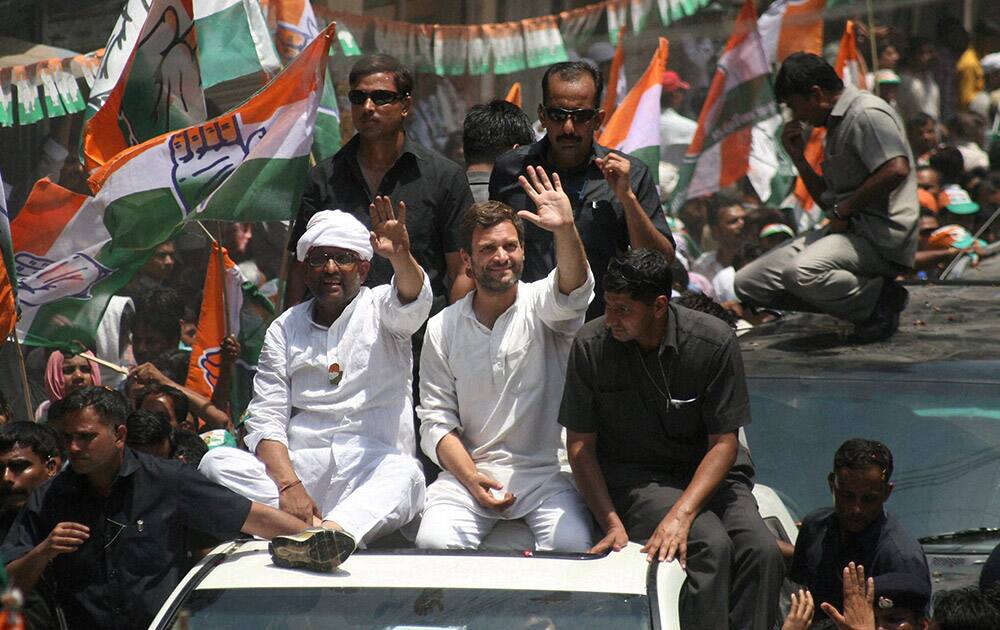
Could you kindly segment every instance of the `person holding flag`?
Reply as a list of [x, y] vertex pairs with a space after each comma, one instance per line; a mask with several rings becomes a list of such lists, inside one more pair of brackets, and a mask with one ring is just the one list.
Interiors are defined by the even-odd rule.
[[[794, 120], [786, 124], [781, 140], [812, 196], [828, 215], [829, 225], [788, 242], [738, 271], [734, 290], [743, 302], [759, 307], [824, 312], [855, 323], [855, 341], [870, 342], [887, 338], [895, 332], [909, 295], [894, 279], [913, 267], [917, 243], [918, 202], [915, 170], [903, 123], [887, 102], [843, 83], [831, 65], [815, 54], [797, 53], [784, 60], [773, 85], [777, 99], [789, 106]], [[821, 176], [806, 161], [803, 123], [827, 128]]]
[[[596, 275], [596, 295], [587, 312], [588, 321], [604, 312], [602, 277], [611, 259], [631, 246], [656, 249], [672, 260], [675, 246], [650, 172], [639, 158], [614, 151], [595, 142], [594, 135], [605, 117], [600, 105], [603, 83], [601, 72], [585, 61], [559, 62], [548, 68], [542, 78], [542, 102], [538, 107], [538, 115], [547, 135], [538, 141], [507, 152], [497, 160], [490, 178], [489, 198], [519, 209], [534, 210], [534, 204], [519, 183], [519, 177], [526, 175], [529, 166], [541, 167], [548, 173], [557, 173], [572, 204], [575, 220], [591, 267]], [[546, 277], [555, 267], [555, 249], [552, 234], [529, 223], [524, 234], [525, 264], [522, 278], [527, 283]]]

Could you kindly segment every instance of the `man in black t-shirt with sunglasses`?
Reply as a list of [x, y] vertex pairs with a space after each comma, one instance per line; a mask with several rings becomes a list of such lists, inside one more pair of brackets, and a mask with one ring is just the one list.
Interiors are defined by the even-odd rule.
[[[630, 247], [659, 250], [672, 260], [674, 253], [673, 239], [666, 223], [653, 180], [644, 164], [636, 158], [608, 149], [593, 140], [604, 119], [604, 112], [600, 107], [603, 81], [599, 70], [584, 62], [562, 62], [549, 67], [542, 79], [543, 103], [539, 105], [538, 115], [547, 135], [537, 142], [507, 152], [497, 160], [490, 181], [490, 199], [501, 201], [516, 209], [533, 211], [534, 207], [517, 181], [528, 165], [540, 166], [550, 173], [556, 173], [572, 203], [577, 226], [591, 267], [596, 275], [596, 294], [587, 314], [588, 320], [603, 314], [604, 304], [601, 277], [610, 260]], [[529, 282], [543, 278], [556, 266], [552, 234], [528, 224], [525, 231], [525, 261], [523, 280]]]

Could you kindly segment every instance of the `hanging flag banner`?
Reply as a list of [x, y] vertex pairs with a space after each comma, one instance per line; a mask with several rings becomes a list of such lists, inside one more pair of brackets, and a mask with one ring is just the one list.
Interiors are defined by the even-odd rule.
[[468, 64], [469, 74], [473, 76], [478, 76], [488, 73], [490, 69], [491, 53], [491, 47], [482, 26], [477, 25], [470, 27], [468, 50]]
[[435, 25], [433, 42], [434, 54], [434, 70], [437, 75], [461, 75], [465, 72], [469, 40], [467, 28], [463, 26], [443, 25]]
[[772, 90], [770, 69], [756, 26], [756, 12], [753, 0], [747, 0], [738, 17], [732, 34], [719, 61], [706, 100], [699, 117], [697, 130], [680, 169], [679, 180], [671, 201], [671, 210], [675, 215], [686, 199], [708, 195], [735, 183], [747, 173], [752, 139], [751, 126], [778, 113]]
[[361, 49], [354, 34], [357, 27], [349, 25], [349, 20], [342, 20], [337, 22], [337, 36], [341, 51], [345, 57], [350, 57], [359, 56], [363, 54]]
[[644, 29], [646, 25], [653, 6], [654, 0], [630, 0], [631, 29], [633, 33], [638, 34]]
[[407, 33], [403, 24], [390, 20], [376, 19], [374, 29], [375, 48], [398, 59], [404, 65], [408, 66], [412, 63], [407, 50]]
[[415, 72], [429, 73], [434, 71], [433, 30], [433, 25], [427, 24], [408, 24], [407, 47]]
[[520, 23], [516, 22], [507, 22], [507, 23], [483, 25], [483, 29], [490, 44], [493, 57], [493, 72], [497, 74], [503, 74], [515, 72], [525, 69], [524, 46], [524, 40]]
[[32, 77], [30, 77], [25, 66], [20, 65], [12, 67], [12, 83], [17, 89], [17, 120], [19, 125], [31, 124], [42, 119], [44, 115], [40, 101], [37, 88]]
[[28, 344], [71, 349], [93, 345], [96, 328], [111, 296], [124, 286], [160, 243], [171, 238], [187, 222], [194, 220], [257, 221], [288, 220], [299, 202], [309, 167], [309, 153], [334, 30], [332, 24], [269, 84], [241, 106], [208, 122], [163, 135], [123, 151], [91, 176], [91, 186], [96, 192], [92, 202], [103, 208], [103, 225], [111, 237], [61, 259], [30, 276], [17, 280], [22, 313], [17, 332]]
[[658, 47], [643, 75], [630, 91], [609, 121], [599, 139], [600, 144], [638, 158], [648, 167], [651, 175], [657, 180], [660, 155], [659, 121], [660, 117], [660, 98], [662, 90], [662, 76], [667, 67], [668, 53], [668, 40], [660, 37]]
[[[65, 115], [67, 113], [65, 108], [62, 103], [56, 83], [53, 69], [47, 64], [39, 64], [35, 69], [38, 82], [41, 86], [44, 97], [45, 110], [49, 118], [52, 118]], [[59, 60], [55, 59], [53, 60], [58, 66]]]
[[773, 66], [778, 65], [792, 53], [801, 51], [819, 55], [822, 51], [823, 39], [823, 16], [826, 0], [775, 0], [758, 19], [758, 28], [769, 63]]
[[77, 113], [85, 110], [86, 104], [75, 78], [72, 73], [64, 69], [61, 61], [57, 60], [50, 60], [50, 66], [52, 69], [54, 82], [61, 99], [63, 105], [67, 113]]
[[696, 12], [710, 4], [712, 0], [658, 0], [658, 5], [661, 21], [664, 26], [668, 26], [673, 23], [681, 19], [694, 15]]
[[608, 31], [609, 39], [612, 44], [617, 44], [618, 36], [621, 31], [622, 27], [627, 26], [628, 4], [629, 0], [609, 0], [606, 7]]
[[551, 15], [536, 18], [526, 19], [521, 21], [524, 38], [524, 45], [527, 68], [535, 68], [547, 66], [569, 60], [555, 16]]
[[13, 126], [14, 120], [14, 112], [12, 92], [9, 80], [9, 71], [5, 69], [0, 72], [0, 126], [7, 127]]
[[560, 31], [565, 45], [571, 48], [575, 49], [582, 43], [586, 42], [592, 35], [600, 21], [605, 9], [604, 2], [561, 12], [559, 16]]
[[[257, 0], [196, 0], [194, 5], [195, 30], [197, 37], [197, 53], [203, 89], [231, 80], [259, 73], [264, 73], [264, 82], [280, 70], [281, 65], [260, 6]], [[301, 0], [307, 4], [309, 0]]]

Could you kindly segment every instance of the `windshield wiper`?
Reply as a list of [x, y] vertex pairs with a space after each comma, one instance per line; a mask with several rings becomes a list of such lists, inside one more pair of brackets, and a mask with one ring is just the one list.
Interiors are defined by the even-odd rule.
[[991, 528], [983, 527], [981, 528], [973, 528], [923, 537], [918, 540], [922, 544], [931, 544], [955, 542], [962, 543], [974, 542], [980, 540], [986, 541], [991, 540], [1000, 539], [1000, 528]]

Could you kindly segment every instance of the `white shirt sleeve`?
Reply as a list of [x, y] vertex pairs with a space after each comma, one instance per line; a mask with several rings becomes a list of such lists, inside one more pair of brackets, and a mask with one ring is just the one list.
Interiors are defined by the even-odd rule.
[[584, 323], [587, 309], [594, 296], [595, 279], [588, 263], [587, 268], [587, 279], [582, 285], [567, 295], [561, 293], [558, 285], [559, 273], [558, 267], [552, 270], [545, 279], [538, 283], [533, 283], [536, 290], [537, 308], [539, 317], [546, 326], [557, 333], [574, 334]]
[[254, 378], [253, 387], [254, 395], [248, 407], [246, 423], [247, 433], [245, 440], [246, 445], [251, 452], [255, 452], [259, 443], [264, 440], [272, 440], [288, 446], [287, 429], [291, 412], [291, 393], [287, 362], [287, 343], [286, 334], [283, 323], [287, 320], [283, 318], [273, 322], [268, 328], [258, 362], [257, 372]]
[[436, 452], [437, 443], [446, 435], [457, 428], [461, 432], [461, 423], [458, 412], [458, 397], [455, 378], [448, 361], [449, 344], [444, 340], [449, 336], [444, 333], [444, 312], [430, 319], [425, 333], [420, 362], [420, 403], [416, 409], [420, 422], [421, 448], [434, 463], [440, 466]]
[[381, 316], [381, 325], [395, 336], [408, 337], [416, 333], [428, 318], [432, 306], [433, 296], [430, 286], [428, 275], [424, 271], [423, 276], [423, 285], [420, 292], [415, 300], [407, 304], [402, 304], [399, 299], [395, 276], [391, 280], [387, 291], [381, 292], [378, 298]]

